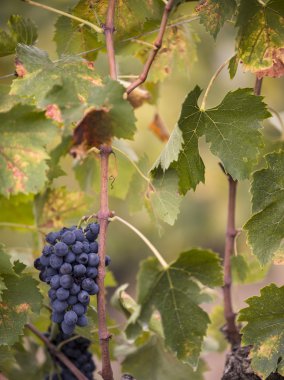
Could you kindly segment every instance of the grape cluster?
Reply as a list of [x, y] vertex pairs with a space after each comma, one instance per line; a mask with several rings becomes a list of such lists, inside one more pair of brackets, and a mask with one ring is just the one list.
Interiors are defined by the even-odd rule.
[[[62, 346], [61, 351], [89, 380], [93, 380], [93, 372], [96, 368], [95, 364], [93, 360], [91, 352], [88, 351], [91, 341], [83, 337], [79, 337], [66, 343]], [[60, 368], [60, 373], [54, 373], [51, 378], [50, 375], [46, 376], [45, 380], [49, 380], [50, 378], [53, 380], [76, 380], [76, 378], [65, 365], [56, 358], [52, 356], [54, 361]], [[63, 332], [59, 332], [56, 336], [51, 342], [56, 346], [57, 346], [65, 340], [66, 340], [66, 336]], [[49, 333], [46, 334], [46, 336], [49, 337]]]
[[[49, 284], [50, 288], [48, 294], [50, 299], [52, 310], [52, 321], [61, 325], [62, 330], [65, 334], [72, 335], [76, 325], [81, 326], [86, 326], [88, 322], [86, 316], [87, 306], [90, 301], [90, 295], [94, 295], [99, 292], [99, 288], [95, 281], [98, 274], [98, 266], [99, 262], [97, 237], [99, 233], [99, 226], [96, 222], [88, 225], [84, 230], [75, 226], [68, 228], [64, 227], [60, 231], [47, 233], [46, 239], [47, 245], [44, 246], [41, 256], [35, 260], [34, 265], [40, 272], [39, 276], [40, 280]], [[110, 264], [110, 259], [107, 255], [105, 265]]]

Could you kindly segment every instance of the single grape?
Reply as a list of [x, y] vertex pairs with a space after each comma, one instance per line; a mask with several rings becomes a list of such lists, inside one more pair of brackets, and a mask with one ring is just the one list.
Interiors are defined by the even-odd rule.
[[44, 256], [48, 256], [52, 254], [53, 252], [53, 247], [48, 245], [45, 245], [42, 251], [42, 253]]
[[83, 290], [79, 292], [78, 296], [78, 300], [84, 305], [88, 304], [90, 299], [90, 297], [88, 293], [85, 291]]
[[68, 305], [73, 306], [71, 305], [75, 305], [78, 301], [78, 299], [76, 295], [70, 295], [68, 299], [67, 298]]
[[97, 268], [93, 267], [87, 267], [86, 274], [86, 276], [92, 279], [95, 279], [97, 277], [98, 273], [98, 272]]
[[68, 299], [66, 298], [68, 298], [70, 294], [69, 290], [65, 289], [62, 287], [58, 289], [57, 288], [56, 295], [58, 300], [63, 301]]
[[84, 315], [80, 316], [77, 320], [77, 325], [83, 327], [87, 325], [88, 324], [88, 320], [86, 316]]
[[35, 259], [34, 264], [35, 269], [40, 270], [44, 269], [43, 268], [43, 266], [40, 261], [40, 258], [36, 258], [38, 259]]
[[105, 266], [109, 266], [111, 262], [111, 260], [110, 256], [106, 255], [105, 258]]
[[51, 316], [52, 321], [55, 323], [61, 323], [64, 319], [64, 313], [56, 312], [54, 311]]
[[56, 274], [57, 275], [52, 276], [50, 282], [50, 284], [51, 288], [56, 289], [58, 289], [60, 286], [60, 275]]
[[60, 257], [67, 255], [68, 251], [68, 246], [63, 242], [57, 242], [54, 247], [55, 254]]
[[76, 240], [82, 242], [84, 241], [85, 237], [84, 232], [80, 229], [74, 229], [74, 231], [73, 231], [76, 237]]
[[74, 253], [70, 251], [69, 251], [67, 255], [64, 258], [65, 262], [68, 263], [73, 263], [76, 259], [76, 257]]
[[92, 289], [94, 284], [95, 284], [94, 280], [90, 278], [85, 278], [82, 282], [82, 286], [81, 284], [82, 289], [83, 289], [87, 291], [91, 290]]
[[86, 253], [82, 253], [78, 258], [77, 256], [77, 260], [76, 258], [77, 262], [79, 262], [81, 264], [87, 264], [88, 260], [88, 255]]
[[86, 267], [82, 264], [77, 264], [79, 265], [75, 265], [73, 269], [74, 275], [77, 277], [83, 276], [86, 272]]
[[68, 336], [72, 334], [75, 328], [75, 326], [73, 325], [69, 325], [65, 323], [65, 322], [64, 320], [61, 324], [62, 331], [67, 335], [68, 335]]
[[61, 301], [57, 299], [55, 299], [52, 303], [52, 307], [54, 311], [59, 312], [59, 313], [65, 311], [65, 310], [68, 306], [67, 302], [65, 301]]
[[47, 234], [46, 237], [46, 241], [51, 244], [55, 244], [55, 243], [59, 236], [59, 233], [55, 232], [51, 232]]
[[91, 232], [93, 231], [88, 230], [86, 233], [86, 237], [89, 242], [91, 242], [95, 240], [97, 236], [96, 235]]
[[88, 253], [90, 252], [90, 246], [88, 241], [84, 241], [83, 244], [83, 252]]
[[89, 225], [89, 228], [94, 235], [98, 236], [100, 228], [99, 224], [95, 223], [93, 223]]
[[73, 252], [77, 255], [77, 254], [81, 254], [83, 251], [83, 247], [84, 247], [82, 242], [78, 241], [76, 241], [72, 246], [71, 248]]
[[98, 252], [98, 244], [95, 240], [94, 242], [91, 242], [90, 245], [90, 251], [96, 253]]
[[59, 269], [61, 266], [63, 262], [63, 258], [58, 256], [54, 254], [50, 256], [50, 266], [55, 269]]
[[78, 284], [74, 283], [73, 283], [71, 288], [70, 289], [70, 294], [72, 295], [76, 295], [80, 292], [81, 288]]
[[61, 237], [61, 241], [66, 244], [69, 245], [73, 244], [76, 240], [76, 236], [74, 232], [72, 231], [67, 231], [63, 233]]
[[61, 267], [60, 268], [60, 273], [63, 274], [70, 274], [72, 271], [72, 265], [69, 263], [63, 263]]
[[94, 267], [96, 267], [99, 263], [99, 256], [95, 253], [90, 253], [88, 256], [88, 265]]
[[51, 288], [50, 290], [49, 288], [48, 295], [51, 300], [55, 300], [56, 298], [56, 289]]
[[82, 316], [85, 312], [85, 308], [84, 305], [81, 304], [81, 303], [77, 303], [72, 306], [72, 310], [76, 313], [78, 317]]
[[71, 275], [67, 274], [63, 275], [62, 276], [60, 279], [60, 284], [62, 287], [67, 289], [71, 288], [73, 283], [73, 279]]
[[43, 267], [47, 267], [49, 265], [50, 261], [50, 257], [49, 256], [45, 256], [41, 255], [39, 259], [40, 259], [40, 263], [41, 263]]
[[76, 325], [78, 318], [77, 314], [72, 310], [70, 310], [66, 312], [64, 316], [64, 322], [68, 325], [72, 326]]
[[88, 292], [90, 295], [94, 295], [98, 293], [99, 292], [99, 288], [97, 284], [95, 283], [94, 283], [91, 289], [88, 290]]

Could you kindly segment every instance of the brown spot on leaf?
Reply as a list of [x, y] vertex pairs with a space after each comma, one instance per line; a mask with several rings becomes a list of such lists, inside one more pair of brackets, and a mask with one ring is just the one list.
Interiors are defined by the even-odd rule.
[[103, 107], [99, 109], [94, 109], [87, 113], [82, 120], [75, 129], [73, 135], [73, 145], [70, 152], [74, 157], [79, 157], [83, 158], [86, 153], [90, 148], [94, 147], [98, 147], [103, 144], [108, 144], [111, 142], [112, 132], [112, 128], [110, 118], [108, 114], [109, 110]]
[[22, 303], [24, 304], [17, 305], [15, 308], [16, 313], [24, 313], [28, 311], [30, 307], [31, 306], [27, 303]]
[[63, 121], [60, 109], [59, 108], [56, 104], [49, 104], [51, 105], [47, 105], [45, 114], [47, 118], [53, 119], [54, 120], [60, 123], [63, 123]]
[[27, 73], [27, 71], [21, 61], [17, 58], [15, 60], [15, 70], [17, 74], [18, 77], [24, 77]]
[[255, 73], [259, 79], [265, 76], [277, 78], [283, 76], [284, 74], [284, 48], [279, 48], [281, 49], [268, 49], [268, 50], [265, 55], [264, 58], [271, 58], [273, 63], [272, 64], [269, 68], [262, 69], [255, 72]]

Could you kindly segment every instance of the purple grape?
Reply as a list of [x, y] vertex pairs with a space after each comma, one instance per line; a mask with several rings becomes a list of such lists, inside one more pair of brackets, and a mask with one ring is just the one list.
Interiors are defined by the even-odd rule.
[[42, 251], [42, 254], [45, 256], [50, 256], [53, 252], [53, 246], [45, 245]]
[[61, 257], [67, 255], [68, 251], [68, 246], [63, 242], [60, 242], [56, 243], [54, 247], [55, 253], [57, 256]]
[[61, 301], [57, 299], [52, 302], [52, 306], [53, 310], [60, 313], [61, 312], [65, 311], [65, 310], [68, 306], [67, 302], [65, 301]]
[[93, 242], [95, 240], [97, 236], [94, 234], [89, 230], [86, 232], [86, 237], [89, 242]]
[[83, 243], [83, 252], [88, 253], [90, 252], [90, 247], [89, 242], [85, 241]]
[[74, 332], [75, 326], [73, 325], [69, 325], [65, 323], [65, 322], [64, 320], [61, 324], [62, 331], [67, 335], [69, 336], [70, 335]]
[[63, 275], [62, 276], [60, 279], [60, 285], [64, 288], [68, 289], [72, 287], [73, 283], [73, 279], [71, 275], [67, 274]]
[[90, 245], [90, 251], [96, 253], [98, 253], [98, 244], [95, 240], [94, 242], [91, 242]]
[[95, 279], [97, 277], [98, 273], [98, 272], [97, 268], [93, 267], [87, 267], [87, 269], [86, 273], [87, 277], [92, 278], [90, 279]]
[[99, 224], [95, 223], [91, 223], [93, 224], [89, 224], [89, 228], [90, 230], [94, 235], [98, 236], [100, 228]]
[[111, 262], [111, 260], [110, 256], [106, 255], [105, 258], [105, 266], [109, 266]]
[[50, 266], [55, 269], [59, 269], [61, 266], [63, 262], [63, 258], [58, 256], [54, 254], [50, 256]]
[[67, 300], [67, 298], [68, 298], [70, 294], [69, 290], [65, 289], [62, 287], [58, 289], [57, 288], [56, 295], [58, 300], [63, 301]]
[[50, 282], [50, 284], [51, 288], [56, 289], [58, 289], [60, 286], [60, 277], [57, 273], [56, 275], [52, 276]]
[[76, 295], [80, 292], [81, 288], [78, 284], [74, 283], [73, 283], [71, 288], [70, 289], [70, 294], [72, 295]]
[[67, 255], [64, 258], [65, 262], [68, 263], [73, 263], [76, 259], [76, 257], [74, 253], [70, 251], [69, 251]]
[[51, 300], [55, 300], [56, 298], [56, 289], [51, 288], [50, 290], [49, 288], [48, 295]]
[[56, 312], [54, 311], [51, 316], [52, 321], [55, 323], [61, 323], [64, 319], [64, 313]]
[[78, 299], [83, 305], [87, 305], [89, 303], [90, 297], [88, 293], [86, 291], [82, 290], [83, 291], [80, 291], [78, 295]]
[[90, 278], [87, 278], [83, 280], [82, 283], [82, 289], [86, 290], [87, 291], [91, 290], [95, 284], [94, 280]]
[[79, 262], [81, 264], [87, 264], [88, 260], [88, 255], [86, 253], [82, 253], [78, 258], [77, 256], [77, 260], [76, 258], [77, 262]]
[[63, 274], [70, 274], [72, 271], [72, 265], [69, 263], [63, 263], [61, 267], [60, 268], [60, 273]]
[[88, 320], [86, 316], [84, 315], [80, 316], [77, 320], [77, 325], [83, 327], [87, 325], [88, 324]]
[[80, 229], [76, 229], [73, 231], [76, 237], [76, 240], [82, 242], [84, 241], [85, 237], [83, 231]]
[[71, 248], [73, 252], [77, 255], [82, 253], [83, 251], [83, 243], [78, 241], [76, 241], [75, 244], [73, 244]]
[[81, 304], [81, 303], [77, 303], [72, 306], [72, 310], [76, 313], [78, 317], [82, 316], [85, 312], [85, 308], [84, 305]]
[[86, 272], [86, 267], [82, 264], [77, 264], [79, 265], [75, 265], [73, 269], [74, 275], [77, 277], [83, 276]]
[[38, 258], [34, 260], [34, 265], [35, 269], [40, 270], [44, 269], [43, 268], [43, 266], [40, 261], [40, 258]]
[[90, 253], [88, 256], [88, 265], [94, 267], [96, 267], [99, 263], [99, 258], [98, 254], [94, 253]]
[[76, 236], [74, 232], [72, 231], [66, 231], [66, 233], [65, 231], [61, 237], [61, 241], [66, 244], [69, 245], [73, 244], [76, 240]]
[[99, 292], [99, 288], [97, 284], [95, 283], [94, 283], [91, 289], [88, 290], [88, 292], [90, 295], [94, 295], [98, 293]]
[[48, 256], [40, 256], [40, 263], [41, 263], [43, 267], [47, 267], [49, 265], [50, 261], [50, 257]]
[[76, 325], [78, 318], [77, 314], [72, 310], [70, 310], [66, 312], [64, 316], [64, 321], [67, 325], [72, 326]]
[[68, 305], [72, 305], [71, 306], [76, 304], [78, 301], [78, 299], [76, 295], [70, 295], [68, 299], [67, 298]]
[[55, 244], [55, 243], [59, 236], [59, 233], [55, 232], [51, 232], [47, 234], [46, 237], [46, 241], [51, 244]]

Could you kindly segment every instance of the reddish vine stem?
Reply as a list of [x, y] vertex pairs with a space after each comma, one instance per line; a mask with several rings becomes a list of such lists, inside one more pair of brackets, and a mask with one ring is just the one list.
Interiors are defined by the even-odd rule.
[[[98, 325], [99, 335], [102, 357], [102, 369], [100, 373], [104, 380], [113, 380], [113, 374], [111, 364], [109, 348], [109, 342], [111, 335], [108, 330], [106, 318], [105, 285], [104, 286], [105, 272], [106, 238], [108, 221], [112, 214], [109, 209], [108, 200], [108, 176], [109, 157], [112, 152], [111, 146], [107, 145], [102, 145], [100, 148], [101, 164], [101, 177], [100, 200], [100, 209], [97, 216], [100, 226], [100, 237], [99, 252], [100, 261], [98, 271], [97, 283], [99, 287], [99, 292], [97, 297], [98, 315]], [[106, 21], [105, 25], [103, 25], [105, 36], [110, 75], [112, 79], [116, 80], [117, 78], [115, 55], [113, 39], [114, 27], [114, 21], [116, 0], [109, 0]]]
[[83, 374], [62, 352], [57, 349], [55, 345], [52, 344], [48, 338], [43, 335], [40, 331], [36, 329], [36, 327], [29, 323], [28, 322], [25, 326], [35, 335], [43, 342], [44, 342], [47, 347], [52, 355], [57, 357], [73, 374], [79, 380], [88, 380]]
[[232, 283], [231, 266], [231, 256], [233, 255], [235, 238], [237, 233], [235, 226], [236, 193], [237, 191], [237, 182], [227, 173], [229, 188], [229, 194], [228, 207], [227, 220], [226, 237], [224, 257], [224, 284], [223, 288], [224, 302], [224, 314], [226, 322], [226, 336], [231, 345], [235, 346], [240, 344], [241, 338], [235, 319], [235, 314], [233, 309], [232, 300], [231, 287]]
[[148, 74], [156, 56], [162, 45], [163, 39], [167, 24], [169, 15], [172, 9], [174, 4], [174, 0], [169, 0], [165, 6], [161, 22], [159, 31], [158, 36], [154, 43], [154, 47], [151, 51], [143, 69], [137, 80], [136, 80], [130, 84], [126, 90], [126, 93], [129, 94], [137, 87], [139, 86], [146, 81]]
[[[226, 322], [226, 335], [228, 340], [232, 346], [240, 345], [241, 340], [241, 336], [238, 327], [237, 327], [235, 318], [236, 316], [233, 309], [232, 300], [231, 288], [232, 284], [231, 265], [231, 256], [233, 255], [234, 249], [235, 240], [237, 233], [235, 226], [236, 195], [237, 189], [237, 183], [229, 174], [225, 173], [228, 177], [229, 189], [228, 211], [227, 218], [226, 241], [225, 245], [224, 262], [224, 284], [223, 288], [224, 302], [224, 314]], [[262, 78], [256, 78], [255, 83], [254, 90], [254, 94], [259, 96], [261, 92], [262, 84]], [[221, 166], [224, 172], [224, 168]]]

